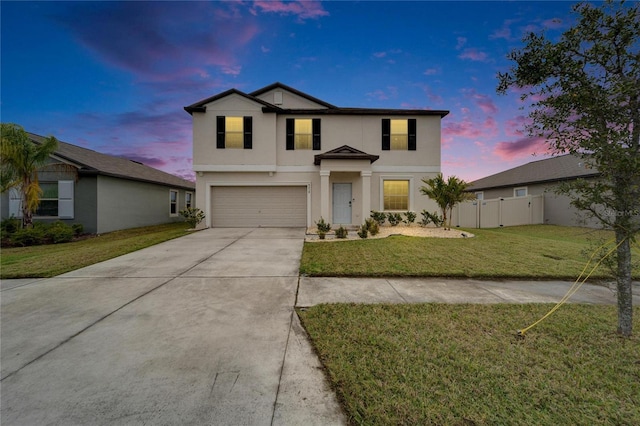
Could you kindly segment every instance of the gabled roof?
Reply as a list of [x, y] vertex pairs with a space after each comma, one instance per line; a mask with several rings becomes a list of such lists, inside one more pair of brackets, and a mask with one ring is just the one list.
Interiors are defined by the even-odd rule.
[[224, 92], [202, 100], [195, 103], [191, 105], [184, 107], [184, 110], [191, 114], [194, 112], [206, 112], [206, 107], [205, 105], [212, 102], [234, 94], [236, 94], [252, 101], [263, 105], [263, 107], [276, 108], [275, 106], [264, 101], [256, 97], [233, 88]]
[[[231, 89], [221, 93], [197, 102], [183, 108], [190, 114], [197, 112], [206, 112], [206, 104], [233, 94], [236, 94], [263, 105], [263, 112], [270, 113], [297, 115], [390, 115], [396, 116], [423, 115], [437, 115], [442, 118], [449, 114], [449, 110], [403, 109], [358, 108], [338, 107], [307, 94], [284, 84], [277, 82], [247, 94], [236, 89]], [[280, 89], [285, 90], [325, 107], [325, 109], [318, 108], [298, 109], [285, 109], [272, 104], [257, 97], [260, 95], [273, 89]]]
[[579, 178], [594, 177], [599, 175], [598, 171], [590, 166], [583, 158], [569, 154], [536, 161], [532, 162], [471, 182], [467, 191], [476, 191], [495, 188], [499, 188], [528, 185], [533, 184], [556, 182]]
[[318, 154], [314, 156], [314, 165], [320, 165], [322, 160], [327, 159], [354, 160], [368, 160], [372, 163], [379, 159], [379, 156], [365, 153], [347, 145], [344, 145], [340, 147], [326, 152], [322, 154]]
[[279, 82], [277, 82], [250, 93], [251, 96], [258, 96], [271, 90], [278, 89], [282, 89], [288, 91], [306, 99], [326, 107], [327, 108], [335, 108], [337, 107], [324, 101], [307, 94], [296, 89], [286, 85]]
[[[60, 141], [58, 141], [58, 147], [53, 156], [69, 162], [78, 167], [78, 172], [80, 176], [85, 175], [102, 175], [170, 186], [176, 188], [194, 190], [196, 185], [192, 182], [176, 176], [142, 164], [131, 160], [100, 153], [95, 151]], [[28, 132], [29, 137], [36, 143], [43, 143], [44, 137]]]

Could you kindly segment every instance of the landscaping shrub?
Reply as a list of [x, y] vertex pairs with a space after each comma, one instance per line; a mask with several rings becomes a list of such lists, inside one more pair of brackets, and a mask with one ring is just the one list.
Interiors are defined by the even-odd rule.
[[21, 220], [16, 218], [12, 216], [12, 217], [5, 219], [0, 222], [0, 231], [2, 238], [8, 237], [13, 234], [21, 228]]
[[79, 236], [83, 234], [84, 232], [84, 228], [82, 224], [73, 224], [72, 227], [75, 236]]
[[415, 212], [409, 211], [403, 214], [405, 215], [406, 219], [403, 220], [404, 223], [408, 225], [409, 225], [415, 222], [417, 216]]
[[196, 228], [197, 225], [205, 218], [205, 214], [198, 208], [187, 207], [186, 209], [179, 211], [180, 215], [185, 218], [185, 220], [191, 228]]
[[70, 226], [58, 221], [44, 227], [44, 233], [46, 240], [47, 240], [54, 244], [63, 243], [72, 241], [72, 240], [75, 235], [74, 229]]
[[331, 224], [325, 222], [325, 220], [321, 217], [319, 221], [317, 223], [316, 221], [317, 231], [320, 239], [325, 239], [325, 235], [331, 230]]
[[45, 244], [47, 240], [46, 239], [46, 235], [44, 227], [40, 226], [36, 226], [39, 224], [35, 224], [32, 228], [19, 229], [11, 235], [9, 237], [9, 244], [13, 246], [23, 246], [21, 247], [29, 246]]
[[360, 238], [365, 239], [369, 236], [368, 235], [369, 232], [367, 224], [365, 222], [360, 228], [357, 233]]
[[342, 239], [347, 238], [348, 232], [348, 230], [344, 227], [341, 225], [335, 232], [336, 238], [338, 238]]
[[372, 211], [371, 210], [371, 215], [370, 215], [373, 220], [376, 221], [379, 226], [382, 226], [385, 222], [387, 218], [387, 216], [384, 212]]
[[21, 228], [21, 222], [16, 219], [8, 219], [2, 222], [2, 245], [5, 247], [20, 247], [70, 242], [76, 237], [83, 234], [83, 225], [79, 224], [75, 224], [71, 226], [59, 221], [52, 223], [35, 222], [31, 228]]
[[420, 221], [421, 226], [427, 226], [429, 223], [433, 223], [436, 227], [441, 227], [444, 222], [444, 220], [442, 216], [437, 214], [437, 212], [435, 212], [431, 213], [426, 210], [421, 211], [422, 218], [421, 223]]
[[387, 218], [387, 219], [391, 225], [392, 226], [396, 226], [402, 221], [402, 217], [400, 213], [388, 213]]
[[365, 224], [369, 233], [373, 236], [377, 235], [379, 232], [379, 225], [377, 221], [376, 222], [373, 218], [370, 218], [366, 219]]

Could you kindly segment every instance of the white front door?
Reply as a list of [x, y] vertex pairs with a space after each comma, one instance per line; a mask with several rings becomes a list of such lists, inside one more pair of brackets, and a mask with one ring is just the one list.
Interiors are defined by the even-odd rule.
[[351, 224], [352, 220], [352, 213], [351, 209], [352, 205], [352, 190], [351, 183], [333, 183], [333, 223], [338, 225], [341, 224]]

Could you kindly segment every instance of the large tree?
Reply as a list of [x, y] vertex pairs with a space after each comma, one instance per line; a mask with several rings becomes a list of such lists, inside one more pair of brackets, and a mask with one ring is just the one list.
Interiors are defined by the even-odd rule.
[[22, 199], [21, 203], [23, 227], [32, 226], [33, 214], [38, 208], [42, 191], [39, 185], [38, 171], [47, 165], [50, 155], [57, 149], [58, 141], [53, 137], [45, 138], [42, 144], [34, 143], [21, 126], [9, 123], [1, 123], [0, 128], [0, 187], [3, 192], [15, 187], [21, 193]]
[[498, 93], [504, 94], [511, 88], [517, 89], [530, 110], [531, 124], [526, 127], [530, 135], [545, 138], [553, 153], [571, 153], [582, 157], [585, 164], [595, 167], [600, 173], [599, 179], [576, 181], [572, 184], [562, 186], [559, 191], [570, 196], [573, 205], [615, 232], [616, 243], [614, 269], [617, 288], [618, 320], [618, 333], [629, 337], [632, 332], [632, 264], [631, 247], [640, 229], [640, 4], [607, 1], [597, 5], [582, 3], [573, 6], [575, 24], [556, 39], [550, 39], [543, 33], [529, 34], [523, 39], [524, 47], [513, 51], [507, 56], [516, 63], [505, 73], [499, 73]]
[[451, 215], [454, 206], [461, 202], [476, 198], [472, 193], [465, 192], [469, 184], [455, 176], [449, 176], [447, 180], [444, 179], [442, 174], [440, 173], [433, 178], [423, 178], [421, 181], [427, 185], [420, 187], [421, 193], [427, 196], [436, 202], [441, 209], [443, 216], [444, 229], [450, 229]]

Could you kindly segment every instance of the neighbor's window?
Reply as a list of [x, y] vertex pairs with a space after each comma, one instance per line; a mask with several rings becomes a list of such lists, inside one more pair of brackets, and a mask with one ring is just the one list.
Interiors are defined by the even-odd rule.
[[475, 192], [476, 199], [479, 200], [483, 200], [484, 196], [484, 192], [482, 191], [478, 191], [480, 192]]
[[409, 180], [385, 180], [383, 183], [383, 188], [384, 210], [408, 210], [409, 206]]
[[192, 200], [193, 194], [189, 192], [186, 192], [185, 195], [185, 208], [191, 208], [192, 206]]
[[250, 116], [245, 117], [227, 116], [217, 116], [217, 138], [216, 145], [218, 149], [252, 149], [252, 117]]
[[170, 190], [170, 214], [173, 215], [177, 215], [178, 213], [178, 192], [173, 190]]
[[522, 187], [520, 188], [515, 188], [514, 191], [514, 197], [523, 197], [527, 196], [527, 187]]
[[58, 200], [59, 196], [58, 187], [59, 189], [58, 182], [40, 182], [40, 187], [43, 192], [40, 199], [40, 203], [35, 213], [35, 216], [43, 216], [58, 217]]

